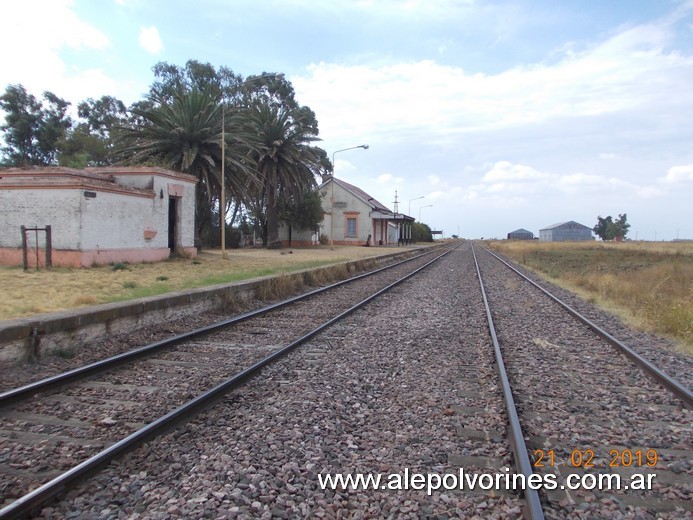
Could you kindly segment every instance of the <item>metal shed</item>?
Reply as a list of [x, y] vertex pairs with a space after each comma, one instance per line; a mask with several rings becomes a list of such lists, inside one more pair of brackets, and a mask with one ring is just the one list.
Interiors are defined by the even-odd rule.
[[569, 221], [549, 226], [540, 230], [540, 241], [552, 241], [556, 242], [565, 241], [583, 241], [592, 240], [592, 229], [584, 225], [574, 221]]
[[534, 237], [533, 233], [523, 228], [507, 233], [507, 240], [532, 240]]

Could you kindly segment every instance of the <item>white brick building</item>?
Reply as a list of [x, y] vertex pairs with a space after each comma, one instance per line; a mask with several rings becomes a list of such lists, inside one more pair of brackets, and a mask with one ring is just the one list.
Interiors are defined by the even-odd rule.
[[[116, 262], [160, 261], [169, 257], [172, 252], [194, 256], [195, 187], [197, 178], [188, 175], [153, 167], [90, 168], [83, 170], [56, 167], [25, 169], [0, 169], [0, 265], [22, 265], [22, 246], [21, 226], [28, 228], [44, 228], [51, 225], [53, 265], [74, 266], [86, 266]], [[29, 233], [28, 246], [33, 249], [44, 249], [44, 232]], [[36, 255], [29, 255], [29, 261], [35, 264]]]

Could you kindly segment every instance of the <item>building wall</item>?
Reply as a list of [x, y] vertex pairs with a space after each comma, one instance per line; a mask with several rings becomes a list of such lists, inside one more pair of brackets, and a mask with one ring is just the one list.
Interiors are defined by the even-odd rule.
[[318, 245], [319, 243], [319, 233], [309, 230], [298, 229], [294, 227], [290, 229], [288, 225], [284, 223], [280, 223], [278, 235], [283, 247], [296, 247]]
[[[0, 190], [0, 248], [21, 248], [21, 234], [20, 229], [22, 225], [28, 228], [44, 228], [47, 224], [52, 226], [54, 248], [69, 249], [78, 249], [81, 245], [80, 235], [81, 231], [81, 205], [82, 191], [68, 189], [35, 189], [31, 190]], [[43, 244], [43, 234], [39, 234], [40, 243]]]
[[532, 233], [521, 233], [523, 232], [518, 233], [510, 232], [512, 233], [508, 233], [507, 238], [509, 240], [531, 240], [534, 238]]
[[399, 234], [399, 230], [397, 224], [390, 222], [387, 223], [388, 229], [388, 243], [391, 244], [397, 244], [398, 242]]
[[[164, 248], [168, 246], [167, 226], [168, 212], [168, 199], [150, 198], [103, 192], [96, 192], [96, 198], [83, 198], [81, 206], [82, 224], [82, 240], [79, 248], [83, 250], [104, 249]], [[157, 234], [153, 238], [146, 240], [144, 234], [145, 230], [153, 231]]]

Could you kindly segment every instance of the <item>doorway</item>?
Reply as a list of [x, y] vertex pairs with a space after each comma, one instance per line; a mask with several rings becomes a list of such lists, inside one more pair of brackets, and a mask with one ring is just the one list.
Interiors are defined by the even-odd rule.
[[178, 228], [177, 209], [178, 211], [178, 199], [170, 196], [169, 201], [168, 224], [168, 247], [170, 250], [170, 255], [173, 256], [176, 251], [177, 242], [176, 240]]

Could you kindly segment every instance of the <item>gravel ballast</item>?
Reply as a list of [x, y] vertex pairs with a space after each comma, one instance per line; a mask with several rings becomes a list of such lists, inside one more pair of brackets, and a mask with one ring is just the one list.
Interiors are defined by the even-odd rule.
[[192, 423], [141, 449], [68, 495], [68, 499], [43, 512], [48, 517], [80, 513], [125, 518], [210, 517], [214, 518], [377, 517], [463, 517], [479, 514], [485, 517], [520, 518], [521, 500], [508, 493], [496, 493], [436, 490], [429, 497], [425, 491], [365, 490], [320, 490], [317, 474], [358, 472], [371, 474], [458, 473], [460, 461], [467, 461], [467, 472], [501, 472], [512, 465], [505, 435], [505, 415], [494, 372], [482, 308], [466, 252], [452, 252], [439, 266], [404, 284], [276, 364]]

